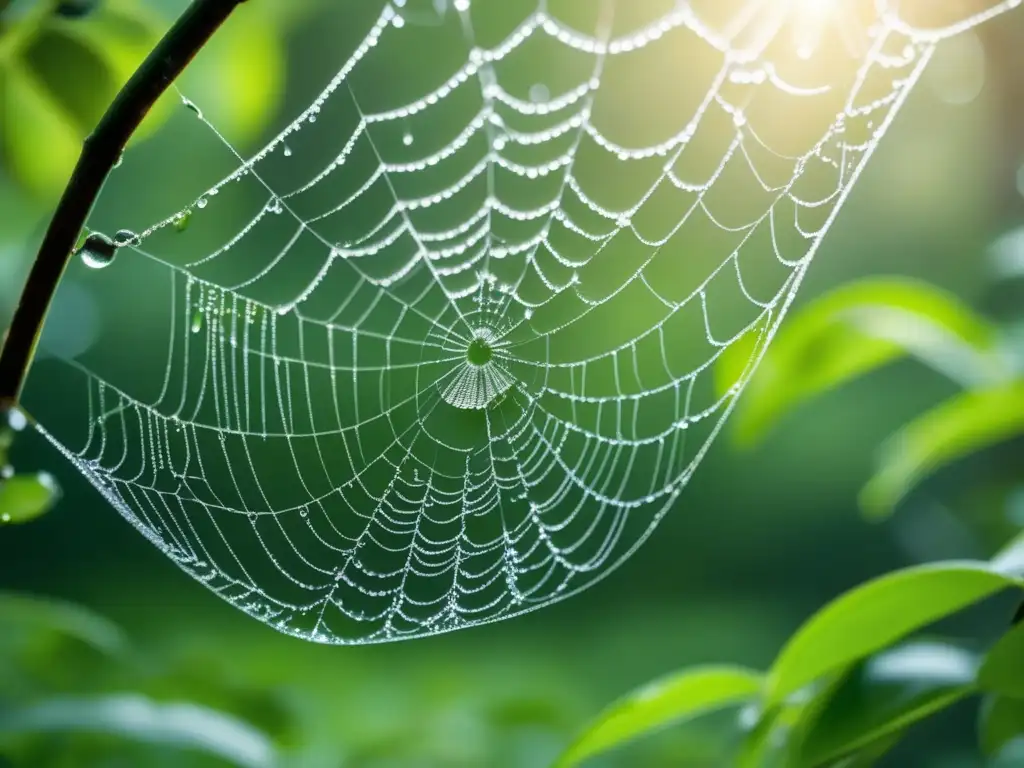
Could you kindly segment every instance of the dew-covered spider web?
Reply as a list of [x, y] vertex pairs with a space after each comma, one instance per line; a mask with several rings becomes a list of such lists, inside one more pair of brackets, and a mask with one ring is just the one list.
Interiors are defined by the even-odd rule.
[[[787, 310], [815, 252], [865, 164], [941, 40], [1016, 3], [865, 0], [394, 0], [389, 4], [351, 0], [342, 27], [326, 31], [334, 74], [261, 150], [236, 152], [207, 116], [217, 97], [184, 99], [164, 137], [127, 154], [90, 225], [118, 238], [119, 252], [107, 270], [73, 267], [68, 279], [98, 296], [103, 331], [93, 348], [56, 363], [64, 397], [28, 404], [50, 439], [121, 514], [177, 564], [231, 604], [286, 633], [325, 643], [376, 642], [423, 636], [514, 616], [586, 589], [635, 552], [681, 495]], [[739, 344], [750, 362], [727, 377], [717, 360]], [[136, 154], [160, 170], [130, 177]], [[133, 180], [130, 192], [116, 190], [122, 174]]]

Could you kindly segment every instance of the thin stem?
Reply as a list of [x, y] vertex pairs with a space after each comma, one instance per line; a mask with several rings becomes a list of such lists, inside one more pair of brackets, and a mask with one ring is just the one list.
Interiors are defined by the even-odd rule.
[[84, 142], [82, 153], [54, 214], [29, 275], [0, 354], [0, 408], [16, 407], [49, 308], [64, 271], [72, 256], [77, 239], [110, 171], [117, 163], [126, 145], [154, 104], [240, 3], [245, 0], [194, 0], [158, 44], [120, 92], [92, 133]]

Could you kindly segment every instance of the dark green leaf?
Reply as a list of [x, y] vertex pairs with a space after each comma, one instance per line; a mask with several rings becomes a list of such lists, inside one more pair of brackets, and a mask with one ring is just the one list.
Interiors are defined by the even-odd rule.
[[791, 694], [828, 673], [836, 671], [894, 643], [912, 632], [1010, 586], [1021, 586], [1021, 582], [997, 571], [986, 563], [965, 561], [924, 565], [890, 573], [851, 590], [830, 603], [809, 619], [790, 639], [776, 660], [766, 682], [766, 695], [770, 704], [778, 704]]
[[979, 683], [984, 690], [1024, 700], [1024, 623], [1019, 623], [1004, 635], [986, 655], [979, 673]]
[[988, 755], [998, 754], [1008, 744], [1018, 738], [1024, 738], [1024, 700], [996, 696], [986, 699], [982, 706], [979, 725], [979, 740], [983, 752]]
[[[1005, 380], [1009, 372], [998, 351], [996, 329], [953, 296], [929, 284], [898, 278], [874, 278], [840, 288], [791, 316], [777, 334], [745, 392], [733, 424], [741, 442], [757, 441], [786, 413], [799, 404], [909, 353], [965, 385]], [[753, 336], [745, 343], [738, 343], [723, 352], [716, 371], [721, 394], [741, 378], [756, 347]]]
[[34, 475], [24, 474], [11, 477], [0, 481], [0, 523], [13, 524], [30, 522], [44, 514], [49, 510], [60, 496], [60, 491], [51, 475], [47, 473], [39, 473]]
[[59, 0], [54, 11], [55, 14], [68, 18], [82, 18], [93, 12], [99, 4], [100, 0]]
[[899, 743], [903, 736], [903, 732], [897, 732], [864, 747], [856, 753], [836, 764], [833, 768], [869, 768], [873, 766]]
[[1000, 388], [970, 392], [958, 395], [906, 425], [888, 440], [882, 454], [878, 470], [862, 491], [860, 501], [865, 513], [876, 518], [888, 515], [905, 495], [916, 485], [940, 468], [980, 450], [1007, 440], [1024, 432], [1024, 385], [1018, 383]]
[[762, 677], [758, 672], [736, 667], [705, 667], [689, 670], [661, 679], [625, 696], [600, 715], [562, 755], [556, 763], [559, 768], [577, 765], [585, 759], [672, 724], [692, 719], [702, 715], [751, 700], [761, 689]]
[[917, 643], [888, 651], [855, 666], [836, 686], [826, 689], [824, 704], [814, 710], [813, 721], [802, 731], [799, 743], [794, 745], [795, 764], [801, 766], [818, 766], [858, 752], [897, 736], [912, 724], [956, 702], [973, 691], [977, 660], [972, 654], [952, 646], [934, 643]]
[[274, 749], [269, 739], [251, 726], [226, 714], [189, 703], [158, 703], [139, 695], [124, 694], [111, 696], [49, 699], [20, 709], [8, 710], [0, 713], [0, 741], [6, 736], [65, 734], [104, 734], [144, 743], [198, 751], [213, 755], [245, 768], [262, 768], [273, 765], [275, 760]]

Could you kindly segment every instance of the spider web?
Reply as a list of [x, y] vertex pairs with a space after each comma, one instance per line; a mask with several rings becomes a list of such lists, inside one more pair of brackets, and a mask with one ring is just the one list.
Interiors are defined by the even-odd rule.
[[[675, 504], [770, 341], [843, 201], [940, 40], [1015, 3], [1004, 3], [947, 19], [914, 16], [910, 3], [855, 0], [689, 0], [637, 2], [395, 2], [355, 4], [335, 46], [350, 52], [327, 86], [259, 152], [243, 157], [221, 138], [198, 104], [184, 98], [178, 163], [186, 167], [189, 141], [214, 140], [221, 146], [224, 167], [169, 168], [192, 203], [119, 235], [120, 255], [104, 272], [76, 274], [123, 297], [143, 293], [153, 322], [123, 312], [130, 300], [104, 302], [104, 334], [95, 349], [59, 364], [67, 401], [34, 407], [65, 427], [43, 432], [126, 519], [182, 568], [230, 603], [283, 632], [324, 643], [379, 642], [427, 635], [514, 616], [581, 591], [631, 556]], [[723, 382], [715, 361], [735, 343], [749, 351], [749, 365], [737, 380]]]

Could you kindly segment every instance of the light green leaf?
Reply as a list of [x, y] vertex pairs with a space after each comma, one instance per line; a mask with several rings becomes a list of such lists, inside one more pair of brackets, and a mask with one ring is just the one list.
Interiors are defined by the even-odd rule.
[[700, 667], [663, 678], [625, 696], [600, 715], [557, 761], [558, 768], [573, 766], [592, 756], [669, 725], [692, 719], [705, 714], [748, 701], [760, 692], [762, 680], [760, 673], [737, 667]]
[[272, 8], [278, 3], [243, 3], [200, 53], [194, 65], [183, 74], [183, 88], [201, 109], [204, 117], [217, 126], [219, 131], [234, 143], [247, 143], [258, 137], [281, 102], [284, 87], [285, 55], [280, 38], [279, 21], [275, 21]]
[[1008, 744], [1017, 739], [1024, 738], [1024, 701], [1018, 699], [997, 696], [986, 699], [982, 705], [979, 723], [979, 740], [983, 752], [988, 755], [998, 754]]
[[778, 656], [766, 680], [766, 696], [769, 704], [778, 704], [788, 696], [824, 675], [841, 669], [900, 640], [912, 632], [1006, 588], [1024, 586], [1020, 581], [997, 571], [986, 563], [965, 561], [917, 566], [888, 574], [859, 586], [834, 600], [809, 619], [790, 639]]
[[[841, 287], [792, 315], [777, 334], [745, 392], [733, 423], [739, 440], [750, 443], [759, 439], [788, 411], [803, 402], [903, 356], [912, 355], [965, 385], [1005, 380], [1009, 372], [998, 351], [997, 329], [951, 295], [931, 285], [902, 278], [875, 278]], [[738, 343], [723, 353], [715, 373], [721, 390], [729, 388], [741, 377], [755, 348], [753, 336], [748, 343]]]
[[[43, 2], [40, 12], [27, 14], [7, 31], [0, 48], [0, 137], [4, 163], [23, 188], [44, 200], [52, 200], [61, 192], [77, 159], [84, 137], [92, 130], [117, 93], [159, 39], [160, 22], [136, 0], [108, 0], [85, 18], [66, 18], [44, 12], [50, 7]], [[151, 130], [160, 122], [160, 115], [154, 113], [137, 136]]]
[[745, 732], [733, 760], [735, 768], [764, 768], [768, 766], [774, 766], [779, 762], [780, 748], [787, 738], [795, 720], [799, 715], [801, 706], [779, 707], [767, 712], [762, 712], [756, 704], [751, 704], [738, 716]]
[[878, 464], [878, 470], [860, 493], [860, 503], [866, 514], [874, 518], [885, 517], [919, 483], [938, 469], [966, 456], [1024, 433], [1024, 384], [1016, 383], [1004, 387], [970, 392], [956, 396], [904, 426], [887, 441]]
[[123, 654], [128, 644], [120, 628], [105, 618], [75, 605], [46, 598], [0, 592], [0, 636], [10, 637], [16, 630], [49, 631], [75, 638], [111, 656]]
[[988, 692], [1020, 699], [1024, 699], [1024, 623], [1019, 623], [1000, 639], [986, 655], [979, 673], [979, 685]]
[[[22, 188], [44, 199], [54, 199], [67, 180], [80, 152], [81, 144], [79, 133], [69, 119], [56, 108], [52, 100], [33, 76], [19, 65], [13, 63], [0, 69], [0, 136], [5, 166]], [[6, 116], [17, 115], [17, 119], [2, 119]]]
[[59, 498], [60, 490], [52, 476], [45, 472], [36, 474], [23, 474], [0, 480], [0, 524], [12, 524], [29, 522], [45, 514]]
[[935, 643], [917, 643], [888, 651], [857, 665], [845, 675], [838, 685], [825, 690], [826, 702], [814, 709], [813, 719], [801, 733], [801, 740], [793, 746], [794, 765], [813, 767], [829, 763], [897, 737], [909, 726], [949, 706], [973, 692], [977, 661], [973, 655], [956, 647]]
[[992, 567], [1000, 572], [1017, 577], [1024, 578], [1024, 531], [1008, 543], [992, 560]]
[[154, 745], [199, 751], [219, 757], [243, 768], [264, 768], [275, 763], [275, 748], [266, 736], [249, 725], [224, 713], [189, 703], [159, 703], [139, 695], [121, 694], [108, 696], [52, 698], [23, 708], [0, 712], [0, 739], [13, 736], [63, 734], [102, 734]]

